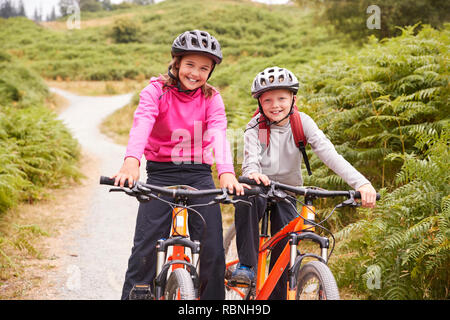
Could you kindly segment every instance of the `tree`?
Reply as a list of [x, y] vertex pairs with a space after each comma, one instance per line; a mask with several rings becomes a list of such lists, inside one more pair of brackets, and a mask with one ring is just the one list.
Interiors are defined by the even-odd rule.
[[7, 18], [19, 16], [26, 16], [24, 7], [23, 2], [22, 0], [20, 0], [20, 1], [17, 8], [14, 6], [11, 0], [2, 0], [4, 1], [0, 1], [0, 17], [5, 18]]
[[47, 19], [48, 21], [52, 21], [56, 20], [57, 16], [56, 15], [55, 7], [53, 6], [51, 13], [48, 15]]
[[62, 16], [65, 16], [69, 14], [70, 10], [70, 8], [77, 4], [78, 7], [78, 2], [75, 0], [60, 0], [59, 3], [59, 8]]
[[103, 0], [102, 2], [102, 6], [104, 10], [112, 10], [112, 7], [111, 0]]
[[83, 11], [91, 11], [89, 12], [101, 11], [103, 8], [102, 3], [98, 0], [79, 0], [80, 10]]
[[[415, 0], [400, 0], [396, 1], [382, 0], [376, 1], [376, 8], [378, 12], [369, 10], [374, 1], [368, 0], [330, 0], [323, 3], [325, 7], [324, 16], [339, 32], [345, 33], [355, 40], [363, 40], [369, 35], [374, 35], [380, 38], [390, 37], [400, 35], [401, 31], [397, 27], [403, 27], [409, 25], [414, 25], [419, 22], [423, 24], [429, 24], [435, 27], [439, 27], [449, 19], [450, 6], [450, 2], [446, 1], [424, 0], [419, 1]], [[372, 19], [373, 14], [379, 14], [380, 25], [379, 28], [371, 29], [367, 27], [367, 22]], [[300, 4], [300, 0], [296, 1]]]
[[33, 19], [35, 21], [42, 21], [43, 19], [42, 12], [42, 8], [38, 9], [36, 6], [35, 9]]
[[132, 0], [132, 2], [138, 5], [146, 5], [153, 4], [154, 2], [154, 0]]
[[20, 0], [19, 3], [17, 13], [18, 16], [26, 16], [25, 8], [24, 5], [23, 0]]

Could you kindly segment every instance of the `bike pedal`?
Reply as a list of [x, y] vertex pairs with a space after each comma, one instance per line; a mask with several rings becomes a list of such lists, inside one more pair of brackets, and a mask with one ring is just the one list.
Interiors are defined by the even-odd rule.
[[142, 284], [138, 284], [140, 285], [135, 285], [130, 292], [129, 297], [130, 300], [152, 300], [153, 298], [153, 294], [152, 296], [150, 285]]
[[229, 285], [227, 286], [234, 287], [243, 288], [247, 288], [251, 285], [248, 283], [236, 281], [229, 280], [227, 284]]

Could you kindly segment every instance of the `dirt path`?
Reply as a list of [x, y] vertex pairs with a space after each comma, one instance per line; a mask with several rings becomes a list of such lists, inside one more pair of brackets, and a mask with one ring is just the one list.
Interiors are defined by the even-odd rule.
[[58, 201], [66, 217], [72, 224], [55, 240], [48, 244], [50, 253], [57, 258], [52, 262], [53, 268], [45, 272], [40, 288], [30, 294], [27, 298], [50, 299], [119, 299], [128, 258], [131, 251], [138, 201], [125, 195], [108, 193], [108, 187], [98, 185], [99, 176], [113, 174], [121, 165], [126, 147], [117, 145], [99, 132], [98, 126], [102, 120], [112, 112], [128, 103], [131, 98], [131, 94], [106, 97], [88, 97], [78, 96], [59, 89], [51, 89], [68, 100], [69, 105], [59, 116], [65, 123], [82, 146], [84, 155], [83, 172], [87, 177], [82, 186], [65, 193], [66, 198]]

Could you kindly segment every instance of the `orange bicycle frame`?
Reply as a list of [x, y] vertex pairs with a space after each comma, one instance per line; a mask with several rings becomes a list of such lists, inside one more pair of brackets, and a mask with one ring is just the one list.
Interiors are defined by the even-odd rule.
[[[178, 236], [187, 237], [187, 223], [188, 213], [186, 208], [179, 208], [175, 207], [172, 212], [172, 227], [171, 236]], [[169, 257], [168, 260], [184, 260], [190, 262], [189, 257], [185, 253], [185, 246], [173, 245], [173, 251], [172, 256]], [[180, 264], [172, 264], [172, 271], [178, 268], [182, 268], [184, 266]]]
[[[315, 209], [312, 205], [302, 206], [301, 218], [300, 216], [294, 219], [274, 235], [268, 239], [266, 234], [267, 230], [264, 230], [267, 217], [266, 213], [262, 223], [263, 223], [259, 246], [258, 261], [257, 276], [255, 296], [255, 300], [267, 300], [278, 282], [289, 262], [291, 262], [290, 268], [291, 266], [292, 268], [298, 251], [293, 252], [290, 242], [285, 247], [272, 268], [268, 276], [266, 278], [266, 262], [269, 249], [273, 248], [281, 239], [283, 239], [291, 233], [295, 233], [303, 231], [309, 232], [314, 231], [314, 225], [309, 221], [314, 221]], [[287, 291], [287, 300], [295, 299], [296, 288], [292, 288], [288, 280]], [[298, 242], [294, 244], [296, 249]]]

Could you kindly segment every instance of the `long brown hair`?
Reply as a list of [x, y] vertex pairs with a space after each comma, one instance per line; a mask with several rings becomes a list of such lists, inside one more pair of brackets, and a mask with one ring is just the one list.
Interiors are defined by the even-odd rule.
[[[178, 78], [179, 66], [181, 62], [182, 56], [175, 56], [172, 60], [169, 65], [169, 69], [174, 76]], [[164, 81], [163, 88], [165, 88], [170, 86], [174, 86], [177, 84], [177, 80], [171, 77], [170, 77], [168, 73], [165, 74], [160, 76]], [[201, 88], [202, 92], [206, 98], [208, 98], [212, 97], [215, 91], [213, 87], [212, 86], [205, 82], [205, 83]]]

